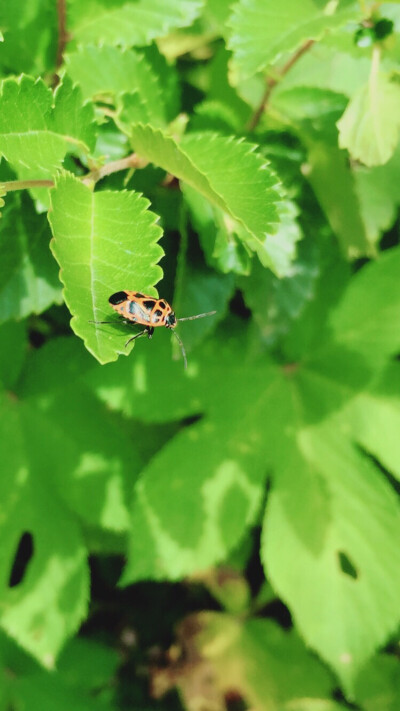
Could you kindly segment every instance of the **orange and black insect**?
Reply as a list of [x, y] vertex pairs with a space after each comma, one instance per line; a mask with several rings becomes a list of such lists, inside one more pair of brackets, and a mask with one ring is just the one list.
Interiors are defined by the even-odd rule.
[[[163, 299], [159, 299], [145, 295], [139, 292], [124, 290], [112, 294], [109, 298], [109, 302], [112, 307], [122, 318], [124, 323], [132, 323], [145, 326], [144, 329], [128, 339], [125, 346], [137, 338], [146, 335], [151, 338], [156, 327], [164, 326], [172, 331], [180, 346], [184, 362], [185, 369], [187, 366], [187, 361], [185, 349], [181, 340], [177, 333], [173, 330], [179, 321], [186, 321], [213, 315], [217, 311], [213, 311], [188, 317], [177, 319], [170, 305]], [[115, 323], [111, 321], [101, 321], [93, 323]]]

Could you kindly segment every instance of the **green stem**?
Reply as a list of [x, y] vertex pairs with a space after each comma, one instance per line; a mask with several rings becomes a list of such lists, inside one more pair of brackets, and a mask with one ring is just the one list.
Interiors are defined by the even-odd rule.
[[0, 183], [1, 188], [6, 192], [32, 188], [45, 187], [54, 187], [54, 181], [50, 180], [24, 180], [18, 181], [8, 181]]

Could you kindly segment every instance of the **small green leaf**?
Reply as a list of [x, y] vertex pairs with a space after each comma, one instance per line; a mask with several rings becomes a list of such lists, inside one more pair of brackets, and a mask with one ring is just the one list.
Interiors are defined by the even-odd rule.
[[[327, 703], [332, 690], [333, 680], [321, 664], [311, 656], [294, 631], [284, 631], [277, 625], [265, 619], [249, 619], [242, 621], [227, 614], [206, 612], [195, 615], [189, 629], [196, 630], [193, 642], [197, 653], [208, 662], [216, 679], [217, 686], [222, 694], [235, 689], [245, 701], [247, 707], [254, 709], [309, 711], [314, 710], [313, 701], [317, 702], [314, 711], [333, 711], [330, 706], [317, 706], [318, 702], [326, 698]], [[308, 702], [304, 707], [296, 705], [304, 699]]]
[[353, 174], [349, 167], [344, 153], [336, 148], [328, 146], [322, 140], [310, 143], [308, 156], [309, 166], [307, 177], [326, 216], [338, 240], [344, 255], [351, 259], [367, 254], [371, 251], [361, 213], [361, 208], [358, 198]]
[[[157, 217], [147, 209], [149, 202], [137, 193], [125, 191], [119, 192], [103, 191], [95, 193], [70, 174], [65, 173], [59, 178], [51, 196], [52, 209], [49, 217], [54, 237], [52, 244], [53, 252], [61, 268], [60, 276], [64, 286], [65, 300], [73, 316], [71, 327], [85, 342], [86, 347], [102, 364], [116, 359], [119, 353], [129, 353], [124, 348], [125, 329], [118, 328], [118, 318], [107, 302], [111, 294], [124, 289], [136, 290], [155, 295], [154, 284], [161, 278], [161, 269], [157, 264], [163, 253], [157, 242], [161, 235], [161, 229], [156, 224]], [[96, 325], [89, 321], [115, 320], [115, 325]]]
[[339, 144], [341, 148], [347, 148], [352, 158], [359, 160], [367, 166], [381, 165], [387, 162], [393, 154], [399, 138], [400, 122], [400, 87], [391, 81], [383, 74], [376, 74], [372, 72], [368, 84], [364, 85], [351, 99], [342, 117], [337, 124], [339, 131]]
[[57, 265], [49, 249], [51, 234], [46, 218], [35, 213], [31, 200], [27, 195], [14, 193], [9, 196], [0, 225], [0, 322], [18, 318], [23, 318], [32, 313], [40, 313], [48, 308], [52, 303], [62, 303], [61, 285], [59, 281]]
[[304, 0], [300, 3], [295, 0], [286, 0], [279, 5], [267, 3], [263, 0], [239, 0], [232, 8], [232, 14], [228, 23], [233, 31], [228, 46], [233, 52], [235, 62], [244, 76], [248, 77], [264, 69], [285, 53], [296, 50], [302, 43], [308, 40], [321, 38], [328, 29], [337, 27], [360, 17], [360, 10], [357, 3], [350, 0], [339, 0], [333, 13], [329, 3], [322, 3], [315, 0]]
[[396, 219], [398, 206], [400, 202], [400, 195], [397, 187], [400, 181], [400, 145], [390, 160], [384, 165], [368, 169], [360, 165], [355, 168], [354, 173], [355, 188], [359, 200], [362, 217], [364, 221], [368, 240], [371, 245], [376, 246], [382, 234], [390, 228]]
[[[130, 105], [135, 101], [141, 108], [144, 123], [148, 121], [156, 125], [162, 125], [165, 121], [165, 111], [162, 91], [162, 87], [157, 76], [143, 54], [132, 50], [124, 50], [120, 48], [104, 45], [99, 47], [89, 46], [82, 46], [76, 51], [66, 56], [66, 64], [68, 75], [81, 87], [84, 98], [91, 98], [95, 100], [112, 101], [120, 111], [123, 107], [127, 113]], [[126, 122], [133, 121], [133, 116], [128, 114], [124, 119]]]
[[110, 5], [109, 0], [93, 0], [89, 3], [82, 3], [78, 0], [69, 0], [69, 10], [68, 17], [73, 37], [80, 43], [102, 43], [110, 45], [121, 45], [127, 47], [148, 45], [153, 39], [165, 36], [174, 29], [189, 26], [198, 17], [205, 0], [176, 0], [171, 5], [159, 0], [139, 0], [134, 3], [123, 0], [118, 0]]
[[18, 80], [11, 78], [4, 80], [1, 85], [0, 136], [0, 152], [13, 167], [40, 171], [40, 178], [43, 172], [47, 175], [51, 175], [59, 168], [66, 153], [72, 145], [77, 150], [89, 152], [91, 147], [84, 142], [88, 139], [93, 143], [92, 130], [87, 126], [88, 120], [92, 118], [92, 112], [87, 108], [83, 109], [83, 114], [78, 116], [81, 109], [77, 89], [59, 87], [55, 101], [60, 103], [60, 109], [53, 109], [53, 94], [41, 79], [36, 80], [27, 76], [22, 76]]

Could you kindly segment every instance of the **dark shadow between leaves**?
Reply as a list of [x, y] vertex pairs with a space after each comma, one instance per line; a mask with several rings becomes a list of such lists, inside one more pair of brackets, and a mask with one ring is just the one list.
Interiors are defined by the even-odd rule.
[[12, 566], [8, 584], [9, 588], [16, 587], [22, 583], [26, 575], [30, 563], [34, 554], [34, 542], [32, 534], [29, 532], [24, 532], [21, 536], [19, 541]]

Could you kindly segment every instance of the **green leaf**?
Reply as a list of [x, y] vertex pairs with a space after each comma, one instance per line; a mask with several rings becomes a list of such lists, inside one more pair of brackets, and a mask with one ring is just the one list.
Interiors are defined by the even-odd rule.
[[[95, 193], [70, 174], [65, 173], [59, 178], [51, 196], [52, 210], [49, 217], [54, 237], [52, 244], [53, 252], [61, 268], [61, 279], [64, 285], [65, 300], [73, 316], [70, 327], [83, 339], [88, 349], [102, 364], [116, 359], [119, 353], [129, 353], [124, 348], [123, 336], [127, 331], [118, 327], [118, 320], [108, 304], [108, 299], [111, 294], [124, 289], [141, 291], [155, 296], [154, 284], [160, 279], [161, 270], [157, 263], [162, 255], [162, 250], [157, 241], [161, 235], [161, 229], [155, 224], [157, 217], [147, 209], [149, 202], [136, 193], [127, 191], [119, 192], [104, 191]], [[96, 325], [89, 321], [114, 320], [116, 325]]]
[[337, 124], [339, 131], [339, 144], [341, 148], [347, 148], [352, 158], [359, 160], [367, 166], [381, 165], [387, 162], [393, 154], [399, 138], [400, 122], [400, 88], [397, 84], [393, 83], [383, 74], [371, 72], [370, 80], [351, 99], [342, 117]]
[[40, 313], [54, 303], [61, 303], [62, 297], [57, 265], [51, 254], [49, 247], [51, 235], [45, 216], [38, 216], [34, 211], [31, 201], [27, 195], [14, 194], [9, 196], [0, 225], [0, 322], [15, 318], [23, 318], [32, 313]]
[[31, 0], [28, 5], [24, 0], [16, 0], [11, 3], [1, 3], [0, 10], [0, 24], [4, 32], [4, 43], [0, 47], [0, 64], [6, 71], [17, 75], [24, 72], [42, 75], [54, 70], [56, 40], [57, 36], [57, 9], [55, 5], [47, 0]]
[[[76, 522], [54, 495], [46, 469], [40, 466], [44, 440], [37, 436], [35, 414], [24, 403], [14, 402], [3, 396], [1, 402], [0, 435], [4, 476], [1, 480], [1, 528], [2, 551], [0, 559], [1, 588], [0, 624], [4, 630], [16, 640], [45, 666], [53, 668], [56, 656], [68, 636], [75, 632], [87, 612], [88, 587], [89, 583], [85, 552]], [[24, 533], [31, 533], [33, 541], [33, 553], [21, 582], [9, 588], [10, 574], [18, 545]]]
[[360, 165], [353, 171], [356, 192], [358, 196], [362, 216], [365, 226], [368, 241], [371, 245], [375, 246], [384, 231], [388, 230], [395, 221], [400, 200], [397, 186], [400, 180], [400, 151], [398, 147], [391, 159], [384, 165], [368, 169]]
[[382, 654], [373, 658], [365, 667], [357, 678], [355, 692], [355, 698], [365, 711], [381, 711], [384, 703], [385, 711], [397, 711], [400, 704], [400, 683], [398, 671], [398, 660], [396, 655], [391, 656], [387, 654]]
[[267, 574], [274, 588], [290, 607], [300, 633], [336, 671], [348, 692], [352, 693], [355, 674], [379, 645], [383, 644], [396, 624], [398, 591], [400, 583], [400, 554], [397, 542], [400, 531], [399, 505], [394, 493], [373, 465], [353, 448], [332, 424], [302, 429], [292, 443], [287, 441], [279, 463], [273, 490], [269, 498], [263, 532], [262, 555]]
[[10, 321], [0, 325], [0, 380], [5, 389], [12, 389], [17, 381], [25, 359], [27, 344], [26, 324]]
[[171, 138], [146, 126], [137, 125], [132, 128], [131, 135], [133, 144], [138, 154], [155, 163], [185, 182], [206, 197], [212, 204], [222, 209], [227, 219], [232, 218], [237, 221], [246, 242], [258, 255], [264, 265], [278, 271], [280, 267], [280, 251], [285, 249], [280, 243], [279, 236], [274, 234], [277, 230], [278, 212], [276, 204], [279, 200], [276, 176], [269, 171], [263, 158], [254, 151], [256, 147], [243, 141], [206, 133], [187, 136], [179, 145]]
[[[142, 579], [177, 579], [223, 560], [240, 539], [245, 529], [253, 522], [261, 501], [265, 473], [263, 463], [257, 452], [253, 454], [242, 448], [239, 430], [234, 419], [226, 416], [224, 422], [201, 423], [183, 431], [155, 457], [145, 469], [135, 489], [135, 498], [132, 511], [131, 531], [141, 531], [141, 536], [133, 535], [129, 538], [128, 561], [122, 580], [123, 586]], [[190, 457], [190, 486], [187, 486], [187, 466]], [[190, 526], [185, 512], [190, 512]]]
[[[81, 376], [88, 370], [100, 368], [89, 355], [80, 341], [73, 337], [52, 339], [38, 350], [33, 352], [27, 361], [22, 378], [16, 389], [17, 396], [35, 410], [36, 436], [39, 440], [46, 440], [46, 447], [43, 451], [42, 468], [52, 472], [52, 482], [60, 498], [89, 526], [118, 533], [127, 529], [129, 520], [127, 493], [141, 467], [142, 462], [136, 448], [116, 417], [112, 415], [82, 383]], [[60, 362], [65, 364], [62, 378], [60, 378], [59, 367]]]
[[[81, 88], [84, 97], [104, 101], [112, 101], [120, 111], [123, 107], [126, 113], [130, 106], [138, 104], [141, 109], [144, 123], [148, 121], [156, 125], [161, 125], [165, 123], [165, 110], [161, 84], [157, 76], [143, 54], [132, 50], [124, 50], [120, 48], [104, 45], [99, 47], [89, 46], [82, 46], [76, 51], [66, 56], [66, 66], [68, 74]], [[123, 119], [127, 122], [133, 121], [132, 111]]]
[[92, 0], [88, 3], [83, 4], [77, 0], [69, 0], [69, 8], [68, 19], [73, 37], [80, 43], [102, 43], [112, 45], [121, 45], [127, 47], [148, 45], [153, 39], [165, 36], [174, 29], [189, 26], [199, 15], [205, 0], [177, 0], [172, 4], [167, 5], [159, 0], [139, 0], [133, 3], [122, 0], [117, 0], [111, 4], [106, 0]]
[[232, 8], [232, 14], [229, 22], [232, 32], [228, 47], [233, 51], [235, 63], [244, 77], [248, 77], [264, 69], [279, 58], [282, 54], [296, 50], [301, 44], [308, 40], [321, 38], [326, 31], [344, 24], [350, 20], [357, 20], [360, 16], [359, 5], [351, 0], [342, 0], [337, 3], [336, 13], [332, 11], [328, 3], [321, 3], [314, 0], [303, 0], [300, 4], [295, 0], [286, 0], [279, 5], [272, 5], [261, 0], [239, 0]]
[[347, 163], [344, 153], [336, 148], [328, 146], [321, 140], [311, 144], [308, 155], [309, 167], [307, 177], [326, 216], [338, 240], [344, 255], [351, 259], [370, 253], [371, 249], [367, 236], [361, 213], [361, 208], [357, 194], [354, 176]]
[[[300, 362], [276, 367], [250, 358], [244, 350], [243, 330], [235, 334], [204, 342], [202, 349], [191, 355], [187, 372], [172, 370], [162, 344], [141, 350], [134, 362], [125, 361], [125, 369], [91, 383], [102, 400], [149, 421], [203, 414], [202, 420], [178, 433], [149, 463], [137, 485], [132, 515], [132, 530], [141, 530], [141, 536], [130, 537], [128, 563], [122, 583], [148, 578], [175, 579], [208, 567], [224, 559], [253, 520], [266, 473], [272, 470], [273, 480], [263, 535], [263, 559], [271, 584], [287, 603], [304, 638], [335, 670], [350, 693], [358, 669], [398, 625], [399, 550], [400, 518], [397, 498], [377, 467], [353, 447], [360, 436], [349, 425], [349, 407], [365, 394], [377, 368], [398, 348], [398, 333], [387, 332], [388, 314], [378, 291], [390, 289], [391, 324], [400, 305], [399, 268], [400, 250], [395, 248], [357, 273], [329, 320], [329, 328], [307, 347]], [[372, 350], [364, 339], [365, 312], [377, 342]], [[137, 383], [126, 392], [121, 383]], [[373, 419], [378, 411], [370, 410]]]
[[238, 230], [237, 224], [232, 220], [227, 220], [222, 210], [212, 204], [201, 194], [186, 184], [182, 184], [182, 191], [189, 208], [192, 222], [198, 234], [201, 245], [204, 251], [207, 262], [211, 267], [215, 267], [224, 274], [231, 272], [246, 274], [250, 273], [251, 252], [242, 242], [237, 234]]
[[356, 441], [368, 452], [372, 455], [400, 481], [400, 445], [398, 436], [400, 424], [400, 368], [397, 362], [389, 365], [382, 374], [378, 381], [372, 384], [368, 390], [362, 393], [353, 401], [349, 405], [347, 415], [347, 426]]
[[287, 333], [293, 321], [297, 320], [309, 302], [315, 294], [315, 284], [318, 273], [315, 251], [308, 240], [301, 243], [298, 256], [291, 266], [291, 270], [286, 277], [280, 279], [262, 267], [257, 261], [252, 264], [251, 278], [240, 280], [238, 286], [242, 289], [245, 302], [252, 312], [254, 318], [260, 329], [263, 340], [271, 345], [275, 345], [283, 334]]
[[59, 168], [67, 151], [73, 149], [89, 152], [91, 147], [85, 143], [88, 139], [93, 146], [93, 135], [88, 123], [92, 118], [92, 110], [87, 107], [81, 108], [79, 104], [79, 94], [77, 89], [61, 87], [55, 95], [56, 107], [53, 111], [53, 94], [41, 79], [36, 80], [27, 76], [23, 76], [18, 79], [10, 78], [3, 81], [1, 86], [0, 137], [0, 152], [13, 167], [39, 171], [41, 175], [53, 175], [54, 171]]
[[[399, 282], [398, 277], [400, 266], [400, 249], [393, 249], [382, 253], [376, 262], [368, 264], [351, 283], [344, 297], [332, 316], [330, 324], [338, 342], [351, 350], [357, 351], [372, 368], [377, 369], [382, 366], [387, 358], [397, 353], [400, 348], [400, 333], [392, 324], [400, 321], [400, 313]], [[390, 299], [386, 298], [388, 294], [392, 295]]]

